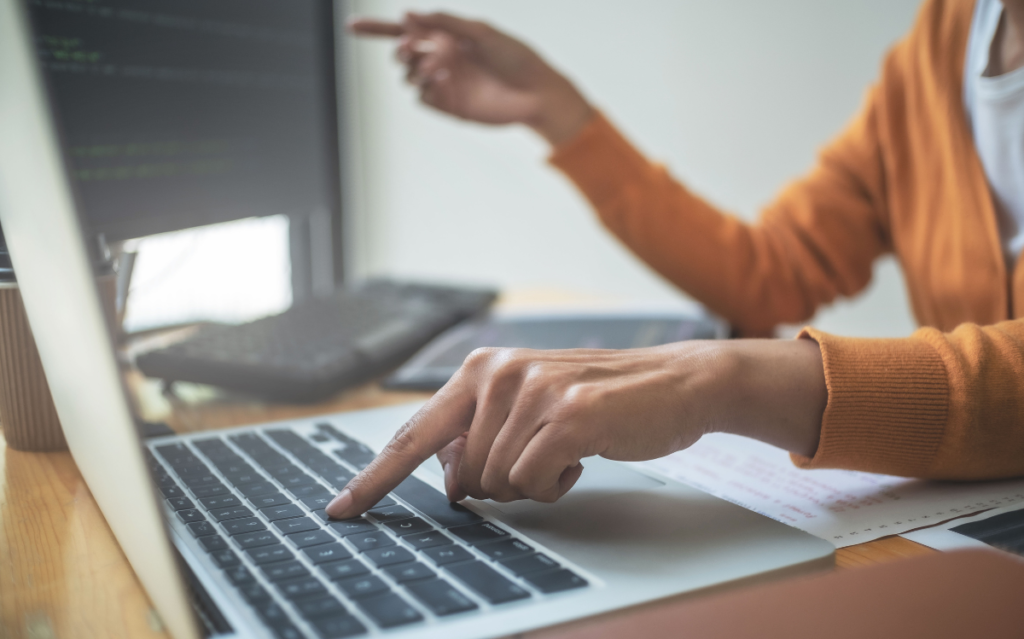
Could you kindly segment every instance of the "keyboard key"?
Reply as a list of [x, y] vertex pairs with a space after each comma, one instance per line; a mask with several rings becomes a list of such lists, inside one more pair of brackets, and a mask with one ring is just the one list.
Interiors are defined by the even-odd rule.
[[443, 616], [476, 609], [478, 606], [461, 592], [441, 578], [432, 580], [421, 580], [408, 583], [404, 585], [420, 602], [436, 615]]
[[321, 545], [308, 547], [303, 549], [303, 553], [307, 556], [312, 563], [317, 564], [326, 563], [351, 558], [352, 554], [339, 543], [332, 543]]
[[523, 578], [543, 592], [550, 593], [583, 587], [589, 583], [586, 580], [566, 569], [561, 569], [553, 571], [526, 574]]
[[179, 477], [183, 479], [187, 484], [189, 480], [202, 476], [212, 476], [209, 467], [203, 463], [197, 463], [176, 467], [175, 470]]
[[444, 494], [415, 477], [409, 477], [396, 487], [393, 493], [445, 528], [470, 524], [482, 521], [480, 516], [460, 505], [451, 503]]
[[409, 563], [391, 566], [384, 569], [384, 572], [388, 574], [391, 578], [400, 583], [432, 578], [436, 577], [436, 573], [423, 563], [419, 562]]
[[197, 509], [192, 509], [190, 510], [180, 510], [176, 512], [177, 517], [184, 523], [205, 522], [206, 520], [205, 516]]
[[265, 481], [265, 477], [252, 469], [249, 471], [229, 474], [225, 473], [229, 480], [236, 486], [241, 486]]
[[289, 487], [288, 490], [295, 498], [300, 499], [309, 497], [326, 496], [331, 496], [331, 493], [318, 483], [314, 485], [304, 485]]
[[168, 504], [173, 510], [178, 511], [182, 510], [193, 509], [194, 505], [192, 501], [186, 497], [179, 497], [166, 500]]
[[423, 620], [423, 616], [397, 594], [389, 593], [382, 595], [358, 600], [357, 605], [382, 628], [391, 628]]
[[307, 619], [311, 619], [326, 616], [333, 616], [341, 614], [349, 614], [342, 603], [333, 597], [298, 600], [295, 604], [301, 615]]
[[298, 579], [275, 584], [281, 593], [287, 598], [293, 600], [310, 597], [321, 596], [327, 596], [328, 593], [320, 581], [313, 577], [306, 577]]
[[438, 565], [442, 565], [474, 559], [473, 555], [467, 550], [459, 546], [443, 546], [425, 549], [420, 552]]
[[171, 466], [181, 466], [193, 463], [199, 462], [199, 460], [184, 443], [179, 442], [177, 443], [163, 445], [155, 447], [157, 451]]
[[276, 602], [270, 601], [263, 605], [256, 607], [256, 612], [269, 626], [273, 627], [285, 624], [292, 624], [285, 611]]
[[[356, 518], [344, 520], [334, 520], [327, 518], [324, 514], [324, 518], [335, 532], [341, 536], [346, 536], [358, 533], [364, 533], [378, 531], [377, 527], [366, 520], [362, 518]], [[320, 511], [316, 514], [319, 516], [323, 511]]]
[[270, 473], [275, 479], [279, 479], [290, 476], [304, 474], [302, 470], [298, 466], [292, 465], [275, 467]]
[[302, 503], [312, 510], [324, 510], [333, 498], [333, 496], [329, 492], [325, 495], [316, 495], [302, 498]]
[[229, 547], [209, 554], [218, 567], [222, 568], [227, 568], [239, 565], [240, 561], [236, 554]]
[[379, 522], [384, 523], [396, 521], [411, 518], [414, 516], [412, 512], [400, 505], [393, 505], [380, 508], [374, 508], [366, 512]]
[[343, 488], [354, 478], [354, 474], [343, 470], [336, 472], [321, 472], [320, 474], [323, 479], [337, 490], [341, 490]]
[[388, 586], [380, 579], [372, 575], [366, 575], [358, 577], [340, 580], [335, 582], [338, 587], [347, 595], [354, 599], [374, 595], [389, 590]]
[[242, 503], [235, 495], [228, 494], [202, 498], [200, 502], [203, 506], [209, 510], [240, 506]]
[[237, 485], [238, 490], [248, 498], [268, 494], [275, 494], [279, 492], [277, 488], [274, 485], [267, 481], [258, 481], [246, 484]]
[[212, 552], [224, 549], [229, 547], [225, 539], [218, 535], [216, 536], [205, 536], [198, 539], [200, 545], [208, 552]]
[[396, 505], [395, 500], [388, 496], [385, 496], [371, 508], [376, 509], [383, 508], [389, 506]]
[[323, 572], [330, 580], [346, 579], [352, 577], [368, 574], [369, 570], [363, 563], [356, 559], [339, 561], [327, 563], [318, 565], [319, 570]]
[[478, 549], [492, 559], [498, 561], [526, 555], [533, 552], [533, 548], [524, 542], [518, 539], [506, 539], [501, 541], [489, 544], [481, 545]]
[[201, 537], [218, 534], [216, 528], [208, 522], [203, 521], [188, 524], [188, 528], [194, 537]]
[[253, 515], [252, 511], [248, 508], [244, 506], [235, 506], [211, 511], [211, 515], [219, 522], [220, 522], [232, 519], [238, 519], [252, 517]]
[[217, 464], [218, 469], [226, 476], [232, 479], [233, 483], [236, 476], [257, 474], [254, 468], [246, 462], [241, 460], [241, 458], [235, 458], [239, 461], [228, 461], [221, 464]]
[[509, 536], [508, 532], [494, 524], [490, 522], [482, 522], [474, 525], [450, 528], [449, 531], [462, 539], [472, 545], [487, 543], [492, 541], [496, 541]]
[[345, 539], [354, 545], [359, 551], [364, 552], [372, 549], [395, 545], [395, 541], [388, 535], [380, 531], [355, 534], [346, 536]]
[[253, 582], [256, 580], [246, 567], [241, 565], [237, 565], [227, 569], [224, 572], [230, 581], [236, 586]]
[[287, 538], [291, 543], [300, 548], [328, 543], [334, 541], [335, 537], [322, 530], [316, 530], [288, 535]]
[[527, 591], [504, 577], [482, 562], [474, 561], [446, 565], [445, 569], [467, 586], [492, 604], [499, 604], [530, 597]]
[[436, 530], [426, 534], [410, 535], [403, 537], [403, 541], [408, 543], [418, 550], [434, 547], [453, 544], [452, 540], [440, 532]]
[[315, 521], [307, 517], [288, 519], [280, 520], [273, 522], [274, 527], [278, 529], [281, 533], [286, 535], [294, 533], [316, 530], [320, 528], [319, 524]]
[[309, 571], [297, 559], [284, 562], [278, 562], [262, 565], [261, 570], [270, 581], [277, 582], [303, 577], [309, 577]]
[[215, 484], [219, 484], [220, 482], [219, 478], [211, 474], [206, 473], [206, 474], [187, 476], [182, 476], [182, 481], [190, 488]]
[[261, 509], [265, 507], [291, 504], [292, 500], [283, 494], [279, 492], [249, 497], [247, 499], [252, 505], [258, 509]]
[[273, 521], [291, 518], [300, 517], [305, 514], [300, 507], [293, 504], [284, 504], [260, 509], [260, 511], [268, 520]]
[[259, 583], [253, 582], [254, 583], [244, 584], [238, 588], [244, 599], [254, 606], [271, 600], [271, 596]]
[[228, 488], [221, 483], [219, 483], [193, 487], [188, 490], [198, 499], [200, 499], [217, 495], [225, 495], [230, 492]]
[[282, 622], [281, 624], [271, 627], [271, 631], [274, 633], [275, 639], [305, 639], [305, 634], [303, 633], [290, 622]]
[[220, 523], [229, 536], [266, 530], [266, 527], [260, 519], [253, 517], [229, 520]]
[[252, 548], [262, 546], [278, 543], [278, 537], [270, 531], [262, 531], [258, 532], [244, 533], [231, 538], [244, 549]]
[[175, 485], [170, 485], [166, 486], [160, 486], [159, 489], [164, 497], [168, 499], [172, 499], [184, 497], [185, 493], [180, 488]]
[[424, 520], [417, 517], [412, 517], [414, 518], [388, 522], [385, 525], [398, 536], [402, 537], [407, 535], [425, 533], [435, 529]]
[[247, 553], [252, 561], [258, 565], [268, 564], [283, 561], [294, 559], [294, 554], [292, 550], [281, 544], [274, 545], [258, 547], [247, 550]]
[[320, 635], [322, 639], [341, 639], [366, 633], [366, 628], [356, 619], [350, 615], [337, 615], [339, 616], [325, 617], [312, 620], [312, 623]]
[[533, 555], [522, 557], [518, 557], [500, 562], [500, 563], [518, 576], [522, 576], [530, 573], [550, 570], [560, 567], [557, 562], [545, 555], [538, 553]]
[[276, 479], [287, 489], [300, 486], [317, 486], [322, 489], [323, 487], [312, 477], [303, 473], [302, 474], [288, 475]]
[[410, 551], [400, 547], [392, 546], [393, 547], [378, 548], [366, 551], [365, 556], [379, 568], [396, 564], [414, 561], [415, 557]]

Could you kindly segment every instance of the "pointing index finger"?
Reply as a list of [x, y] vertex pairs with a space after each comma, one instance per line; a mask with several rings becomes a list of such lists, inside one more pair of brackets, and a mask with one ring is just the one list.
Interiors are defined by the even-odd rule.
[[402, 427], [377, 457], [344, 488], [326, 508], [327, 514], [333, 518], [344, 519], [358, 516], [371, 507], [411, 474], [417, 467], [468, 429], [473, 417], [475, 398], [463, 375], [459, 375], [443, 388]]
[[397, 37], [402, 35], [407, 31], [401, 24], [393, 22], [367, 18], [356, 18], [349, 21], [348, 26], [349, 30], [359, 35], [370, 36]]

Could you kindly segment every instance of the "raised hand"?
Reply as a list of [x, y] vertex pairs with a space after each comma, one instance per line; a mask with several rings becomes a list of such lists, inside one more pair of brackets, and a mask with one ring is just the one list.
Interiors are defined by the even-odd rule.
[[488, 124], [525, 123], [555, 146], [573, 137], [593, 115], [593, 110], [576, 88], [525, 44], [482, 22], [467, 20], [443, 13], [422, 14], [410, 13], [399, 23], [360, 18], [352, 21], [348, 27], [356, 34], [398, 38], [397, 57], [407, 68], [407, 80], [418, 87], [421, 100], [432, 107], [460, 118]]

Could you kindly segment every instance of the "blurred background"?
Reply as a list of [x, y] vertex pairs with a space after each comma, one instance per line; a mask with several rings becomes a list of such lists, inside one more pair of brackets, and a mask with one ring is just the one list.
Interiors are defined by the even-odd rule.
[[[838, 132], [858, 109], [887, 49], [911, 26], [918, 0], [865, 0], [854, 2], [721, 0], [714, 2], [646, 0], [446, 1], [355, 0], [346, 6], [347, 13], [397, 19], [404, 10], [444, 10], [485, 19], [530, 43], [574, 81], [648, 156], [666, 164], [675, 176], [719, 206], [751, 221], [782, 186], [811, 167], [817, 149]], [[600, 225], [572, 184], [545, 163], [548, 152], [541, 140], [522, 128], [494, 128], [460, 122], [422, 107], [395, 59], [390, 41], [345, 39], [341, 48], [343, 164], [347, 272], [353, 276], [382, 275], [524, 289], [556, 290], [618, 300], [663, 301], [684, 297], [625, 250]], [[238, 322], [283, 310], [291, 303], [287, 218], [261, 218], [141, 239], [126, 322], [127, 330], [196, 319]], [[812, 322], [825, 330], [859, 336], [901, 336], [913, 330], [900, 271], [892, 258], [878, 262], [871, 286], [859, 296], [822, 310]]]

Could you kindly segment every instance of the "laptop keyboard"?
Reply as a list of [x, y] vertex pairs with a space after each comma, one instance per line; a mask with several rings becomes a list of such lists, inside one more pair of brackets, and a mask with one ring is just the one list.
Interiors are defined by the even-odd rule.
[[[154, 446], [165, 465], [147, 450], [148, 461], [167, 504], [242, 596], [278, 637], [289, 639], [307, 636], [300, 628], [307, 626], [323, 639], [364, 635], [372, 627], [386, 629], [547, 595], [588, 585], [586, 580], [503, 528], [460, 505], [450, 503], [443, 494], [412, 476], [358, 519], [331, 520], [323, 510], [336, 493], [376, 456], [373, 451], [328, 424], [320, 424], [310, 440], [287, 428], [275, 428]], [[330, 455], [311, 442], [332, 444]]]

